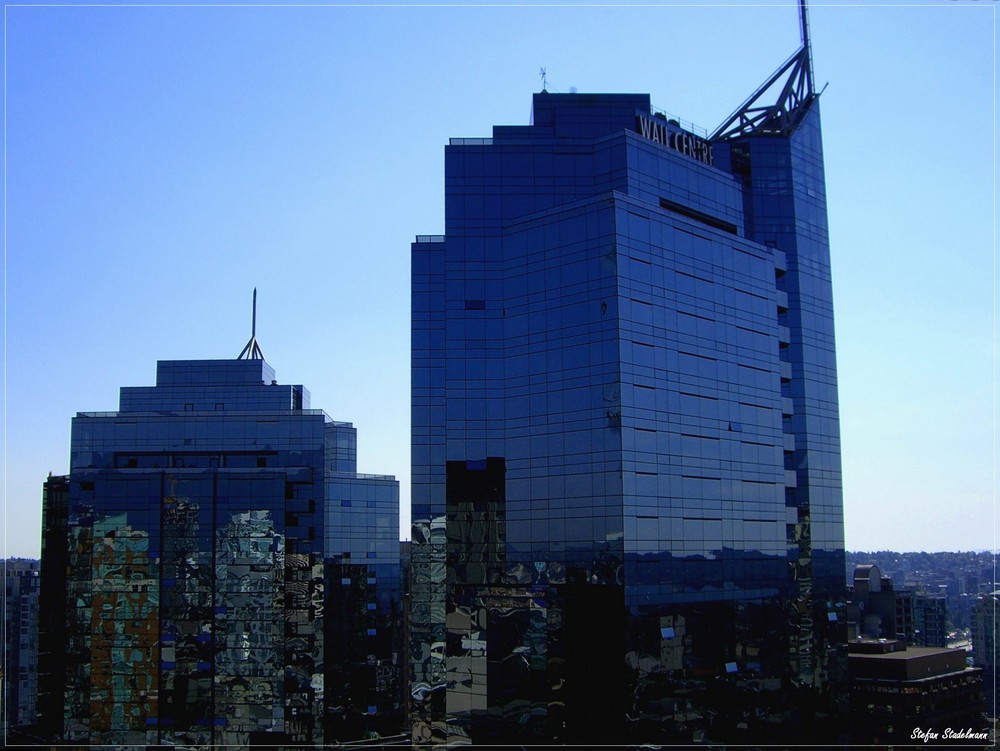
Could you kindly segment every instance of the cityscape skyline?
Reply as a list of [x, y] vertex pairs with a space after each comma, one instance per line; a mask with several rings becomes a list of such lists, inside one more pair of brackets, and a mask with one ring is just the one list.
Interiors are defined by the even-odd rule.
[[[526, 124], [525, 95], [541, 88], [537, 68], [546, 66], [549, 91], [652, 92], [653, 104], [711, 130], [798, 45], [795, 6], [684, 8], [667, 5], [654, 8], [347, 8], [11, 8], [7, 15], [7, 205], [5, 325], [5, 556], [37, 556], [42, 480], [67, 471], [68, 419], [79, 410], [112, 410], [120, 383], [146, 383], [151, 360], [235, 357], [249, 330], [249, 289], [260, 287], [259, 339], [269, 361], [291, 381], [310, 383], [316, 403], [365, 430], [358, 470], [391, 472], [401, 479], [401, 531], [409, 530], [408, 286], [407, 251], [414, 233], [442, 229], [440, 149], [450, 136], [488, 137], [493, 123]], [[917, 8], [810, 6], [818, 88], [830, 82], [823, 109], [840, 385], [847, 549], [994, 549], [990, 408], [991, 214], [990, 152], [994, 77], [971, 74], [986, 63], [992, 68], [995, 15], [927, 4]], [[452, 57], [472, 48], [514, 45], [497, 63], [487, 54], [456, 67]], [[873, 58], [857, 62], [842, 49], [847, 34]], [[926, 118], [915, 127], [906, 107], [919, 92]], [[657, 29], [668, 34], [668, 56], [654, 52]], [[366, 51], [376, 41], [396, 53], [372, 57]], [[946, 133], [925, 123], [947, 111]], [[429, 89], [417, 83], [436, 80], [449, 85]], [[739, 36], [752, 23], [752, 44]]]

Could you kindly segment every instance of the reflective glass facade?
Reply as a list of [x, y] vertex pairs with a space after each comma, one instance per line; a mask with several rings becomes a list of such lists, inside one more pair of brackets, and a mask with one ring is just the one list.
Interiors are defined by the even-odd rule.
[[328, 666], [326, 683], [329, 723], [327, 742], [365, 739], [371, 732], [384, 736], [399, 734], [403, 718], [402, 683], [402, 639], [399, 540], [399, 485], [393, 476], [357, 474], [356, 429], [349, 423], [327, 422], [327, 435], [325, 548], [327, 559], [328, 597], [326, 627]]
[[794, 133], [710, 143], [651, 111], [648, 95], [538, 94], [534, 97], [532, 126], [495, 126], [491, 139], [454, 139], [446, 149], [445, 236], [419, 236], [412, 247], [412, 371], [413, 527], [410, 633], [411, 725], [415, 742], [680, 742], [712, 737], [732, 740], [782, 732], [794, 692], [823, 693], [830, 677], [829, 656], [841, 639], [834, 597], [845, 588], [832, 311], [818, 104], [814, 97]]
[[[67, 743], [246, 747], [255, 742], [320, 744], [326, 740], [361, 738], [378, 731], [381, 718], [400, 717], [398, 696], [392, 692], [397, 676], [386, 668], [397, 652], [398, 554], [385, 555], [384, 537], [398, 538], [398, 486], [392, 478], [357, 476], [355, 428], [309, 408], [309, 392], [301, 386], [279, 385], [264, 360], [158, 362], [156, 387], [123, 387], [119, 412], [79, 414], [73, 419], [70, 474], [60, 488], [47, 482], [42, 594], [59, 596], [58, 565], [65, 562], [65, 622], [46, 625], [65, 645], [65, 671], [42, 680], [64, 684], [46, 691], [48, 715], [61, 714], [51, 731]], [[362, 532], [376, 544], [355, 560], [349, 535]], [[357, 618], [344, 603], [343, 590], [356, 591]], [[342, 492], [346, 486], [363, 500], [356, 510]], [[344, 683], [340, 676], [353, 671], [358, 680]], [[374, 678], [390, 672], [384, 688]]]
[[11, 558], [2, 561], [5, 584], [3, 604], [4, 632], [4, 662], [3, 701], [0, 707], [0, 732], [6, 733], [12, 728], [34, 724], [36, 719], [37, 683], [38, 671], [39, 561], [31, 559]]

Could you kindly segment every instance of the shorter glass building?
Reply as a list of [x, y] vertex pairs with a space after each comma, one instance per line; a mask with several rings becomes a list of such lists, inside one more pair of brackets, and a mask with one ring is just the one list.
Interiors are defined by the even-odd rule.
[[155, 387], [123, 387], [118, 412], [80, 413], [73, 419], [70, 475], [46, 482], [43, 560], [43, 599], [65, 605], [65, 620], [45, 619], [42, 635], [44, 655], [55, 655], [64, 643], [66, 661], [43, 659], [43, 715], [54, 739], [72, 743], [189, 746], [336, 742], [396, 731], [400, 718], [395, 657], [398, 653], [398, 485], [394, 479], [356, 474], [356, 429], [310, 408], [308, 391], [302, 385], [279, 385], [264, 359], [158, 362]]
[[372, 731], [382, 736], [398, 734], [402, 720], [401, 651], [402, 647], [400, 559], [399, 550], [399, 482], [392, 476], [357, 474], [356, 429], [349, 423], [327, 422], [325, 549], [327, 558], [328, 610], [326, 629], [328, 664], [326, 687], [330, 721], [328, 743], [364, 738]]
[[0, 718], [3, 732], [7, 733], [9, 729], [33, 724], [35, 720], [37, 686], [39, 587], [39, 561], [31, 559], [13, 558], [3, 561], [5, 585], [4, 596], [4, 670], [2, 711]]

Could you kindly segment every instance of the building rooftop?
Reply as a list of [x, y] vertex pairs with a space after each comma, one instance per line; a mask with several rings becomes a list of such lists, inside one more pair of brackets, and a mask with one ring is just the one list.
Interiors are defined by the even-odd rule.
[[849, 670], [853, 678], [905, 681], [921, 680], [961, 672], [968, 669], [965, 650], [930, 647], [904, 647], [895, 651], [875, 652], [868, 651], [872, 644], [899, 645], [904, 644], [895, 640], [861, 640], [849, 643]]

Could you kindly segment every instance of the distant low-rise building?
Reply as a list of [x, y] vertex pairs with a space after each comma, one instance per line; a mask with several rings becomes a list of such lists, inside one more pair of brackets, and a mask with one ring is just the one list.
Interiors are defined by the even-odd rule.
[[[898, 592], [909, 590], [931, 596], [944, 598], [948, 644], [962, 641], [970, 627], [972, 605], [979, 596], [992, 592], [1000, 586], [996, 581], [996, 565], [1000, 558], [997, 554], [987, 551], [941, 552], [937, 553], [877, 551], [873, 552], [852, 552], [847, 555], [847, 571], [849, 580], [857, 565], [876, 564], [884, 576], [891, 576]], [[915, 639], [907, 639], [907, 644], [921, 644]]]
[[[986, 741], [988, 729], [984, 714], [985, 706], [981, 668], [967, 666], [965, 650], [922, 647], [909, 647], [895, 639], [862, 639], [849, 643], [849, 663], [852, 743], [877, 744], [923, 742], [921, 732], [937, 733], [939, 737], [929, 736], [926, 741]], [[965, 736], [945, 738], [947, 730]]]
[[998, 628], [997, 624], [998, 602], [1000, 602], [1000, 589], [989, 594], [981, 595], [972, 606], [972, 618], [971, 635], [973, 650], [973, 664], [982, 667], [994, 667], [998, 661], [997, 634]]
[[855, 568], [848, 606], [849, 632], [852, 638], [897, 639], [911, 646], [946, 647], [948, 640], [948, 615], [947, 598], [943, 593], [919, 588], [897, 588], [891, 577], [883, 575], [877, 564], [863, 564]]
[[908, 590], [896, 590], [891, 578], [882, 574], [878, 566], [874, 564], [863, 564], [855, 568], [847, 611], [848, 631], [851, 638], [884, 638], [897, 639], [913, 644], [915, 634], [913, 602], [913, 593]]
[[895, 636], [909, 644], [914, 644], [916, 640], [916, 633], [914, 601], [914, 593], [907, 589], [895, 590]]
[[998, 626], [997, 621], [1000, 599], [1000, 589], [991, 593], [979, 596], [972, 606], [971, 613], [971, 636], [973, 665], [982, 669], [988, 704], [995, 713], [995, 705], [998, 657]]
[[913, 643], [918, 646], [937, 647], [946, 647], [948, 639], [948, 617], [947, 600], [945, 595], [918, 591], [913, 595], [913, 606], [915, 639]]

